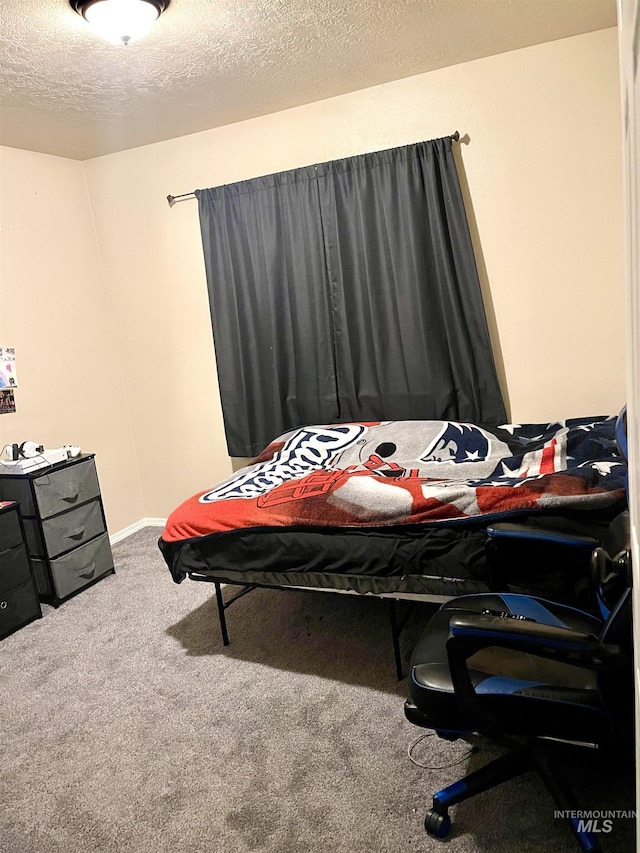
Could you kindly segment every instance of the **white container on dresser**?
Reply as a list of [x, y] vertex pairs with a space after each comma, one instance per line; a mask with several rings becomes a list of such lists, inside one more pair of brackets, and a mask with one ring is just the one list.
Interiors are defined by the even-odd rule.
[[84, 454], [76, 458], [23, 474], [0, 474], [0, 499], [18, 501], [25, 528], [26, 540], [40, 600], [55, 606], [113, 572], [114, 568], [95, 462], [94, 454]]

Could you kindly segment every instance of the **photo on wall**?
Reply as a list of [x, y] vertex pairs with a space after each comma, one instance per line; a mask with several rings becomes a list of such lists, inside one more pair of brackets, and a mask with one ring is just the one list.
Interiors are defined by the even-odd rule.
[[5, 388], [13, 388], [18, 386], [17, 378], [15, 356], [15, 348], [0, 348], [0, 389]]
[[0, 414], [14, 413], [16, 410], [15, 401], [15, 397], [13, 389], [5, 389], [0, 389]]

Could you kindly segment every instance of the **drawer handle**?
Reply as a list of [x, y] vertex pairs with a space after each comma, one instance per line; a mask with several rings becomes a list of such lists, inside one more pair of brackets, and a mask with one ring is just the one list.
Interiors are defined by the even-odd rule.
[[78, 499], [79, 493], [80, 492], [77, 492], [72, 495], [66, 496], [62, 496], [61, 499], [66, 502], [69, 503], [73, 503]]
[[72, 539], [80, 539], [84, 536], [85, 530], [86, 529], [82, 528], [78, 530], [73, 532], [66, 535], [65, 538]]
[[96, 565], [95, 562], [88, 566], [81, 569], [76, 572], [76, 576], [86, 578], [88, 579], [92, 577], [95, 572]]
[[6, 601], [2, 601], [1, 603], [0, 601], [0, 609], [4, 610], [8, 606]]
[[0, 551], [0, 556], [2, 556], [8, 553], [13, 549], [11, 548], [7, 548]]

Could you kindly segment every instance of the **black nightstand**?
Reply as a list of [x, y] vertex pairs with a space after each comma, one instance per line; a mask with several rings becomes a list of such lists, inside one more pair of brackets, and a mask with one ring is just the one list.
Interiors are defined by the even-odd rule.
[[115, 571], [93, 453], [23, 474], [0, 474], [0, 499], [18, 500], [24, 524], [27, 546], [30, 556], [40, 600], [56, 607], [68, 598]]
[[24, 530], [17, 503], [10, 502], [5, 504], [0, 503], [0, 640], [42, 615], [31, 567], [25, 543]]

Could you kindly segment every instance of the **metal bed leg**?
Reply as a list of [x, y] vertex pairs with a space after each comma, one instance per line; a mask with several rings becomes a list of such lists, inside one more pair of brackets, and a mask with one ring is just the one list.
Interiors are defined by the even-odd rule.
[[396, 615], [395, 601], [393, 598], [389, 598], [389, 612], [393, 646], [395, 659], [396, 671], [398, 681], [401, 681], [404, 677], [403, 672], [399, 641], [399, 632], [398, 623]]
[[399, 640], [401, 633], [408, 621], [414, 608], [416, 602], [413, 601], [409, 602], [404, 614], [400, 620], [397, 619], [396, 604], [396, 599], [392, 598], [388, 598], [389, 604], [389, 610], [392, 636], [397, 676], [399, 681], [404, 678]]
[[189, 573], [190, 579], [200, 582], [214, 583], [220, 627], [224, 646], [229, 646], [229, 641], [225, 611], [234, 601], [256, 588], [256, 585], [244, 585], [239, 593], [230, 598], [225, 602], [222, 595], [221, 586], [222, 582], [205, 576], [201, 576], [196, 573]]
[[226, 622], [225, 610], [225, 606], [222, 595], [220, 582], [215, 581], [215, 589], [221, 632], [224, 646], [229, 646], [229, 641]]
[[[260, 584], [249, 584], [242, 586], [241, 590], [225, 602], [222, 595], [221, 582], [205, 576], [201, 576], [194, 572], [189, 574], [190, 578], [195, 581], [214, 583], [218, 613], [223, 645], [227, 646], [230, 644], [227, 627], [225, 611], [232, 603], [254, 589], [259, 588]], [[408, 608], [399, 621], [397, 617], [396, 599], [390, 597], [386, 599], [388, 603], [391, 631], [397, 677], [400, 682], [404, 677], [399, 639], [400, 634], [406, 624], [416, 602], [409, 602]], [[278, 589], [285, 589], [283, 586]]]

